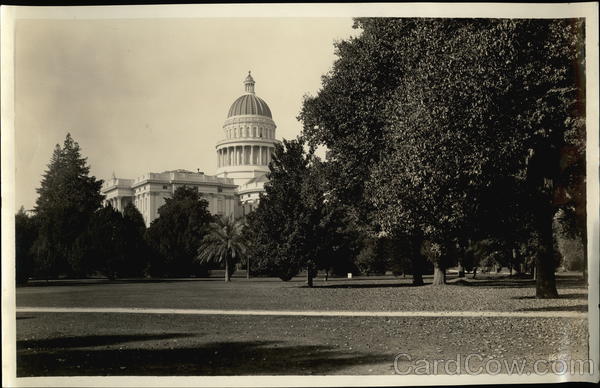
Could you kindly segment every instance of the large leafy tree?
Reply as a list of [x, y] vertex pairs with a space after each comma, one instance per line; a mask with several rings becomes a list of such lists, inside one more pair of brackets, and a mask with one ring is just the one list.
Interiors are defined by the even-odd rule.
[[81, 256], [73, 254], [74, 243], [80, 235], [84, 233], [94, 212], [101, 206], [103, 197], [100, 191], [102, 180], [98, 180], [93, 176], [89, 175], [90, 168], [87, 163], [87, 159], [82, 156], [80, 146], [68, 133], [62, 147], [57, 144], [55, 148], [48, 167], [43, 176], [38, 192], [39, 196], [34, 210], [39, 223], [39, 233], [33, 248], [37, 268], [41, 275], [48, 277], [58, 276], [59, 274], [76, 275], [76, 268], [82, 266], [75, 261]]
[[466, 20], [424, 20], [416, 32], [424, 42], [414, 49], [426, 50], [427, 56], [412, 64], [412, 77], [407, 78], [389, 105], [390, 131], [386, 158], [373, 174], [374, 201], [379, 219], [384, 226], [416, 227], [432, 244], [433, 259], [437, 269], [443, 270], [445, 253], [458, 241], [482, 228], [474, 226], [485, 222], [483, 216], [492, 204], [482, 202], [483, 194], [498, 182], [511, 183], [509, 197], [515, 201], [506, 205], [503, 210], [527, 210], [532, 233], [539, 241], [536, 261], [537, 279], [536, 296], [541, 297], [555, 297], [552, 221], [556, 206], [555, 198], [564, 177], [560, 170], [561, 153], [569, 136], [580, 137], [584, 131], [581, 126], [577, 85], [580, 81], [572, 69], [579, 61], [577, 28], [572, 28], [568, 37], [562, 32], [569, 29], [570, 21]]
[[[444, 283], [444, 270], [460, 247], [464, 247], [471, 238], [482, 238], [497, 234], [509, 235], [510, 227], [526, 221], [518, 230], [533, 235], [524, 239], [539, 241], [536, 258], [537, 277], [536, 292], [537, 297], [556, 297], [552, 248], [552, 218], [558, 207], [572, 208], [576, 214], [584, 214], [585, 182], [583, 172], [585, 128], [584, 124], [583, 25], [581, 20], [423, 19], [377, 19], [357, 19], [354, 25], [363, 29], [361, 35], [338, 44], [338, 59], [330, 73], [323, 78], [323, 87], [317, 96], [306, 99], [300, 118], [304, 124], [304, 134], [314, 143], [328, 146], [335, 166], [332, 180], [339, 189], [333, 193], [363, 212], [361, 217], [373, 232], [389, 235], [410, 235], [413, 241], [423, 241], [422, 249], [436, 265], [435, 283]], [[486, 221], [495, 202], [486, 200], [499, 184], [508, 186], [503, 191], [511, 199], [502, 204], [504, 215], [495, 226]]]
[[225, 282], [229, 282], [235, 265], [245, 254], [247, 250], [243, 230], [243, 223], [241, 219], [235, 220], [231, 218], [221, 216], [214, 222], [210, 223], [208, 233], [204, 236], [198, 249], [198, 254], [197, 259], [203, 263], [209, 263], [213, 262], [225, 265]]
[[[496, 123], [501, 122], [504, 112], [503, 105], [489, 103], [490, 99], [507, 87], [507, 77], [498, 77], [492, 82], [484, 82], [502, 71], [493, 67], [499, 62], [489, 57], [502, 54], [493, 45], [497, 42], [490, 31], [478, 31], [477, 22], [442, 19], [407, 23], [411, 28], [407, 35], [403, 20], [391, 20], [407, 40], [404, 50], [422, 52], [422, 56], [408, 55], [406, 64], [411, 70], [411, 77], [405, 77], [389, 103], [386, 114], [389, 120], [386, 145], [381, 163], [374, 169], [370, 184], [377, 225], [389, 233], [402, 231], [421, 236], [425, 243], [423, 250], [434, 264], [434, 284], [443, 284], [445, 267], [451, 263], [457, 243], [475, 231], [469, 226], [475, 221], [480, 190], [511, 166], [513, 148], [495, 146], [510, 138], [510, 130], [498, 132]], [[513, 59], [504, 54], [507, 63]]]
[[330, 201], [339, 201], [345, 208], [355, 226], [360, 230], [369, 229], [368, 224], [371, 204], [365, 196], [365, 185], [370, 175], [370, 168], [380, 160], [386, 125], [385, 111], [387, 103], [401, 82], [405, 69], [402, 65], [402, 59], [405, 54], [401, 44], [391, 34], [396, 33], [385, 19], [373, 19], [366, 23], [361, 19], [357, 19], [353, 27], [364, 30], [360, 36], [336, 43], [336, 53], [338, 57], [329, 73], [322, 77], [322, 87], [316, 96], [307, 96], [303, 104], [299, 117], [303, 124], [303, 135], [310, 145], [323, 145], [327, 147], [328, 161], [326, 168]]
[[206, 275], [206, 268], [196, 262], [197, 251], [210, 223], [214, 220], [208, 209], [208, 202], [201, 198], [201, 194], [193, 187], [181, 186], [176, 189], [172, 198], [167, 198], [164, 204], [158, 209], [159, 217], [153, 221], [147, 231], [147, 241], [154, 250], [149, 269], [151, 274], [155, 276], [177, 276]]

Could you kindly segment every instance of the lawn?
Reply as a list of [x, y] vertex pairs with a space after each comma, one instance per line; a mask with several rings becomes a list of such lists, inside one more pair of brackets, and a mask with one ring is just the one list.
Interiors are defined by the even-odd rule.
[[16, 296], [17, 306], [102, 307], [187, 308], [204, 309], [329, 310], [370, 311], [587, 311], [587, 286], [576, 276], [560, 276], [558, 286], [560, 299], [535, 300], [535, 288], [533, 280], [502, 278], [498, 279], [470, 280], [450, 279], [448, 286], [436, 287], [412, 287], [410, 278], [378, 277], [362, 277], [350, 279], [318, 279], [313, 289], [305, 287], [304, 279], [298, 277], [286, 283], [274, 278], [257, 278], [249, 280], [238, 278], [227, 284], [218, 278], [181, 280], [140, 281], [136, 282], [120, 281], [114, 282], [102, 281], [64, 282], [59, 286], [47, 285], [43, 282], [19, 288]]
[[[458, 354], [478, 353], [485, 358], [527, 359], [586, 358], [588, 337], [587, 319], [555, 317], [543, 318], [493, 317], [456, 318], [442, 317], [339, 317], [198, 315], [96, 313], [42, 313], [22, 312], [17, 314], [17, 376], [98, 375], [171, 375], [394, 374], [394, 358], [399, 353], [409, 353], [413, 359], [453, 359]], [[519, 311], [586, 312], [587, 288], [576, 276], [559, 276], [559, 300], [536, 300], [533, 281], [506, 278], [461, 281], [441, 287], [411, 287], [409, 279], [389, 277], [318, 280], [314, 289], [306, 288], [301, 277], [285, 283], [275, 279], [235, 279], [229, 285], [218, 279], [112, 282], [85, 281], [31, 285], [17, 288], [17, 307], [150, 307], [155, 308], [362, 311]]]

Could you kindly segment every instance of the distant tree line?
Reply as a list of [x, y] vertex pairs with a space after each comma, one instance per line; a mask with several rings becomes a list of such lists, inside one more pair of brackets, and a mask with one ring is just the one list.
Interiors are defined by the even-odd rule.
[[214, 219], [207, 209], [208, 204], [193, 187], [179, 187], [159, 210], [159, 216], [147, 229], [141, 214], [132, 203], [127, 204], [122, 212], [102, 204], [104, 198], [100, 191], [102, 182], [89, 174], [89, 168], [77, 142], [68, 134], [62, 147], [56, 146], [47, 169], [43, 176], [33, 214], [27, 214], [22, 207], [15, 216], [16, 242], [16, 277], [18, 283], [26, 282], [28, 278], [53, 279], [64, 277], [75, 278], [93, 276], [102, 276], [110, 279], [148, 276], [169, 277], [207, 276], [208, 264], [197, 261], [197, 252], [203, 238], [209, 230], [209, 225]]

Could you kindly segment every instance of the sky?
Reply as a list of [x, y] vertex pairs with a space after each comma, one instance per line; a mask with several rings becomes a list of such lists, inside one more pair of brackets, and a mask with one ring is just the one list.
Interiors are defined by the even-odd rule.
[[135, 178], [145, 173], [177, 169], [199, 170], [213, 176], [216, 169], [215, 144], [223, 138], [222, 126], [230, 106], [236, 98], [244, 93], [243, 81], [250, 69], [256, 82], [255, 93], [269, 104], [277, 129], [277, 138], [296, 138], [302, 127], [296, 118], [305, 95], [318, 93], [322, 75], [329, 71], [335, 59], [334, 41], [358, 35], [350, 18], [271, 18], [108, 19], [91, 20], [37, 19], [17, 20], [15, 34], [15, 192], [16, 208], [33, 209], [37, 195], [36, 191], [55, 145], [63, 142], [68, 131], [79, 144], [91, 168], [91, 174], [100, 179], [109, 179], [113, 173], [118, 177]]

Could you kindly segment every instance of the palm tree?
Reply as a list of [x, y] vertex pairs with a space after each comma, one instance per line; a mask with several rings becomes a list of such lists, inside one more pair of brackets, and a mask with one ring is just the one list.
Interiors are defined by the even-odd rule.
[[228, 217], [221, 216], [209, 225], [209, 233], [204, 237], [198, 250], [197, 260], [204, 263], [212, 262], [225, 263], [225, 282], [230, 282], [230, 275], [229, 271], [230, 265], [234, 265], [246, 251], [246, 245], [242, 234], [243, 222], [240, 218], [236, 220]]

